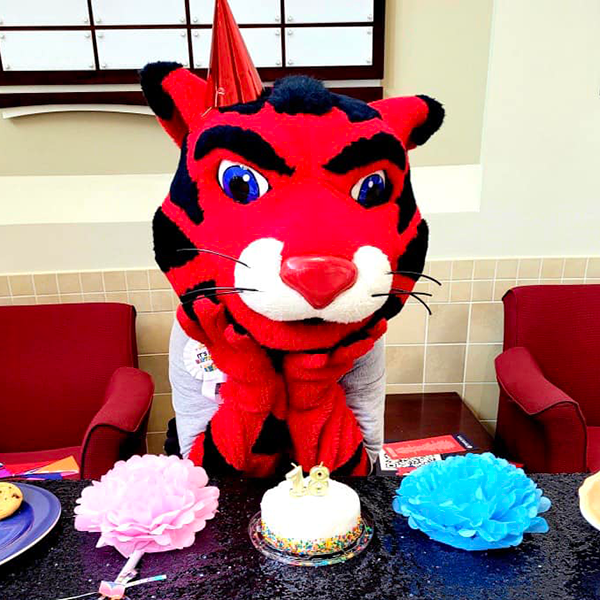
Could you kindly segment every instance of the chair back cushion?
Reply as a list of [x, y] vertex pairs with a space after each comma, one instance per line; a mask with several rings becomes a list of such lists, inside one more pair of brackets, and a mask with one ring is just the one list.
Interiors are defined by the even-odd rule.
[[535, 285], [512, 288], [503, 298], [505, 311], [504, 334], [504, 350], [516, 346], [524, 346], [529, 350], [539, 365], [545, 377], [579, 403], [588, 425], [600, 425], [600, 285]]
[[76, 304], [0, 307], [0, 343], [2, 347], [0, 370], [0, 452], [22, 452], [80, 445], [87, 427], [103, 403], [105, 390], [114, 371], [120, 366], [138, 366], [135, 333], [135, 312], [132, 306], [115, 303], [83, 303]]

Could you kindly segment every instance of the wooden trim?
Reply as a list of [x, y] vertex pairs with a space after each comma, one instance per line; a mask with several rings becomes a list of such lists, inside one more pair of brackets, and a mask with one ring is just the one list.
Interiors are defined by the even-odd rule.
[[[0, 31], [4, 33], [14, 31], [93, 31], [97, 29], [113, 29], [117, 30], [128, 29], [190, 29], [189, 23], [169, 24], [143, 24], [137, 25], [125, 24], [113, 25], [95, 24], [91, 23], [88, 25], [71, 25], [59, 26], [55, 25], [33, 26], [0, 26]], [[208, 25], [204, 28], [211, 28]]]
[[[141, 106], [145, 106], [147, 103], [141, 91], [99, 92], [52, 92], [17, 94], [0, 94], [0, 109], [27, 106], [36, 106], [50, 104], [119, 104]], [[354, 87], [330, 88], [332, 92], [343, 94], [368, 102], [383, 98], [383, 87], [372, 87]]]
[[[100, 66], [99, 55], [96, 37], [93, 28], [90, 32], [92, 42], [93, 50], [95, 65], [95, 71], [99, 70]], [[92, 0], [87, 0], [88, 12], [88, 16], [89, 22], [92, 28], [94, 27], [94, 20], [92, 4]]]
[[285, 16], [285, 0], [280, 0], [280, 32], [281, 40], [280, 38], [281, 50], [281, 65], [283, 68], [286, 64], [286, 54], [285, 31], [285, 25], [286, 21]]
[[[285, 16], [285, 1], [281, 0], [281, 20], [279, 24], [269, 23], [240, 25], [241, 29], [266, 27], [271, 28], [281, 28], [282, 66], [257, 69], [263, 81], [274, 80], [290, 74], [305, 74], [321, 79], [335, 80], [346, 79], [383, 79], [384, 70], [385, 0], [374, 0], [373, 22], [323, 23], [301, 23], [287, 24]], [[90, 23], [85, 26], [38, 26], [0, 27], [0, 32], [21, 31], [39, 31], [66, 30], [87, 31], [91, 32], [96, 70], [76, 71], [7, 71], [3, 69], [0, 60], [0, 85], [29, 85], [117, 83], [137, 83], [139, 79], [137, 70], [101, 70], [96, 39], [96, 30], [125, 29], [185, 29], [188, 34], [188, 51], [191, 70], [202, 77], [206, 77], [206, 69], [193, 69], [193, 45], [191, 37], [194, 30], [209, 29], [210, 25], [192, 24], [189, 4], [189, 0], [186, 0], [186, 24], [154, 25], [101, 25], [95, 24], [91, 0], [87, 0]], [[285, 36], [286, 27], [300, 28], [305, 27], [373, 27], [373, 63], [367, 66], [315, 67], [286, 67]]]
[[373, 86], [371, 87], [351, 87], [329, 88], [332, 92], [349, 96], [366, 102], [370, 102], [382, 99], [383, 97], [383, 87], [379, 86]]
[[[188, 64], [190, 68], [194, 68], [193, 42], [192, 39], [192, 32], [188, 30], [187, 35], [189, 60]], [[190, 4], [189, 0], [185, 0], [185, 7], [186, 19], [187, 23], [191, 23], [191, 13]]]
[[50, 104], [117, 104], [134, 105], [138, 106], [147, 104], [141, 91], [124, 91], [122, 92], [50, 92], [23, 94], [0, 94], [0, 109], [27, 106], [36, 106]]
[[[106, 30], [113, 29], [117, 30], [130, 29], [140, 30], [141, 29], [212, 29], [211, 24], [191, 23], [189, 21], [185, 23], [169, 24], [105, 24], [71, 25], [60, 26], [54, 25], [32, 26], [0, 26], [0, 32], [21, 31], [72, 31], [83, 30], [81, 31], [100, 29]], [[341, 22], [307, 23], [289, 23], [281, 24], [273, 22], [265, 23], [252, 23], [239, 25], [240, 29], [268, 28], [287, 27], [296, 29], [300, 28], [323, 27], [374, 27], [375, 21], [365, 21], [363, 22]]]
[[[64, 71], [59, 73], [51, 71], [6, 71], [0, 72], [0, 85], [43, 85], [94, 84], [139, 83], [138, 70], [112, 70], [108, 69], [95, 71]], [[346, 80], [381, 79], [380, 72], [374, 65], [367, 66], [329, 67], [277, 67], [257, 68], [262, 81], [273, 81], [287, 75], [305, 74], [324, 80]], [[189, 69], [202, 78], [207, 78], [207, 69]]]
[[379, 79], [384, 79], [385, 37], [385, 0], [374, 0], [373, 41], [373, 66], [374, 78]]

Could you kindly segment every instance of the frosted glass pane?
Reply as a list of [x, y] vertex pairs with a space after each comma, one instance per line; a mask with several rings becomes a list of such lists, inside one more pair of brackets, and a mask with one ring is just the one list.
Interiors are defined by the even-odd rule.
[[0, 20], [3, 26], [39, 26], [84, 25], [89, 23], [87, 0], [0, 0]]
[[194, 68], [207, 68], [209, 63], [212, 35], [212, 29], [197, 29], [192, 31], [192, 46], [194, 61]]
[[373, 22], [373, 0], [286, 0], [285, 7], [286, 23], [318, 23], [341, 22]]
[[75, 70], [89, 70], [95, 68], [93, 49], [90, 33], [82, 31], [6, 31], [0, 42], [0, 53], [5, 70], [16, 71], [52, 71]]
[[148, 62], [161, 61], [175, 61], [187, 66], [189, 62], [188, 40], [186, 31], [181, 29], [136, 29], [106, 30], [97, 30], [97, 43], [100, 65], [101, 69], [140, 69]]
[[[229, 0], [229, 5], [238, 24], [259, 24], [280, 23], [281, 19], [280, 0]], [[214, 9], [214, 0], [190, 0], [190, 9], [192, 24], [212, 24]]]
[[[249, 52], [256, 67], [277, 67], [281, 66], [281, 40], [279, 28], [252, 28], [248, 29], [240, 29]], [[209, 62], [212, 33], [211, 29], [195, 29], [192, 34], [192, 42], [195, 68], [207, 68]]]
[[184, 0], [92, 0], [92, 7], [95, 24], [107, 25], [128, 24], [132, 25], [155, 24], [177, 24], [186, 22], [185, 7]]
[[256, 67], [274, 67], [281, 66], [281, 30], [278, 28], [250, 28], [248, 29], [242, 29], [242, 35], [252, 59]]
[[372, 27], [305, 27], [301, 28], [286, 28], [286, 54], [287, 66], [364, 66], [372, 64], [373, 39]]

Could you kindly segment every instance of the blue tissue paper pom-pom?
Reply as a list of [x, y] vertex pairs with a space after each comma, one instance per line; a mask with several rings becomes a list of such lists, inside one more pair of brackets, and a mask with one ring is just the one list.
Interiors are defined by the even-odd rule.
[[489, 453], [478, 455], [454, 456], [441, 461], [426, 464], [407, 475], [396, 492], [393, 507], [395, 511], [409, 518], [409, 527], [421, 530], [434, 540], [465, 550], [483, 550], [504, 548], [520, 544], [524, 533], [544, 533], [548, 531], [547, 521], [538, 515], [549, 509], [551, 504], [534, 482], [519, 468]]

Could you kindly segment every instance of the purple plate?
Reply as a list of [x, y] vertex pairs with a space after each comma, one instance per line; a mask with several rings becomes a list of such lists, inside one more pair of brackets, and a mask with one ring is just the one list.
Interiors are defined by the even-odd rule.
[[61, 506], [59, 500], [50, 492], [43, 488], [21, 483], [16, 484], [23, 493], [24, 499], [22, 505], [16, 513], [0, 522], [0, 566], [24, 552], [35, 544], [48, 534], [57, 523], [61, 513]]

